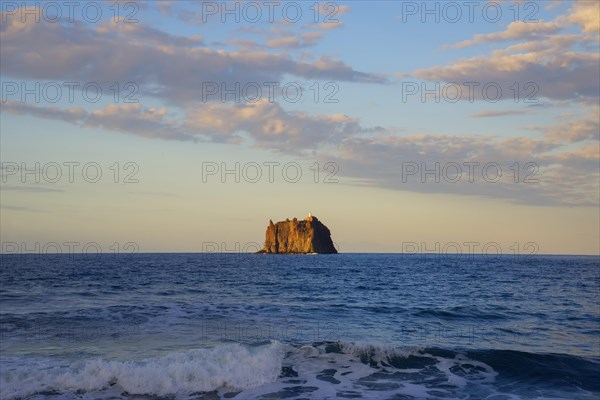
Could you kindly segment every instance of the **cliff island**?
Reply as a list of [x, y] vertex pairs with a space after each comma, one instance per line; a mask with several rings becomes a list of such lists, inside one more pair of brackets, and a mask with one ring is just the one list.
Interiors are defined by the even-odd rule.
[[266, 232], [266, 237], [263, 249], [257, 253], [278, 254], [308, 254], [312, 253], [333, 254], [337, 253], [332, 241], [330, 230], [314, 216], [309, 213], [308, 217], [301, 221], [296, 218], [275, 223], [270, 220]]

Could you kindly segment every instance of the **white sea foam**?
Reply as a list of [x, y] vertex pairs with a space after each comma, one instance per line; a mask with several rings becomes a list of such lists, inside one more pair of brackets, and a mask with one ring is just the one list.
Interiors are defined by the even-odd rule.
[[283, 355], [281, 343], [274, 341], [267, 345], [251, 348], [235, 344], [222, 345], [211, 349], [197, 349], [139, 361], [114, 361], [99, 359], [89, 360], [75, 366], [61, 365], [45, 360], [29, 361], [27, 365], [17, 365], [4, 359], [0, 380], [0, 398], [4, 399], [27, 396], [37, 393], [50, 391], [65, 392], [83, 391], [87, 392], [104, 390], [114, 386], [131, 394], [180, 395], [217, 389], [226, 387], [236, 391], [255, 387], [275, 381], [281, 371]]
[[[306, 390], [301, 393], [303, 398], [318, 399], [331, 399], [343, 397], [359, 397], [364, 399], [403, 398], [425, 399], [430, 398], [454, 398], [467, 384], [486, 385], [493, 382], [496, 374], [489, 366], [458, 354], [454, 357], [446, 358], [429, 354], [425, 349], [410, 347], [392, 347], [381, 344], [341, 342], [297, 347], [288, 345], [284, 347], [287, 354], [283, 362], [284, 367], [292, 368], [297, 375], [240, 393], [236, 398], [242, 400], [255, 399], [265, 395], [277, 398], [286, 398], [294, 386], [300, 385]], [[393, 361], [405, 359], [412, 356], [429, 362], [422, 364], [416, 362], [408, 363], [406, 368], [390, 366]], [[485, 393], [493, 393], [491, 386], [481, 389]], [[453, 371], [467, 372], [463, 374], [456, 375]], [[474, 371], [468, 371], [476, 366], [480, 367]]]
[[[89, 360], [78, 365], [59, 365], [54, 359], [33, 360], [21, 357], [11, 359], [0, 357], [0, 398], [28, 397], [33, 400], [45, 398], [51, 392], [55, 399], [135, 399], [135, 395], [172, 396], [177, 399], [189, 399], [191, 393], [215, 391], [220, 398], [229, 398], [234, 390], [236, 400], [247, 400], [261, 398], [292, 398], [299, 397], [316, 400], [359, 397], [365, 399], [397, 398], [434, 399], [463, 398], [466, 393], [472, 398], [506, 399], [517, 400], [534, 398], [527, 387], [505, 388], [496, 384], [498, 374], [492, 367], [461, 352], [437, 349], [386, 346], [382, 344], [337, 342], [290, 345], [274, 341], [269, 344], [253, 347], [232, 344], [222, 345], [209, 349], [197, 349], [139, 361]], [[536, 400], [576, 398], [588, 400], [598, 398], [592, 393], [581, 391], [575, 396], [564, 396], [564, 392], [538, 393]]]

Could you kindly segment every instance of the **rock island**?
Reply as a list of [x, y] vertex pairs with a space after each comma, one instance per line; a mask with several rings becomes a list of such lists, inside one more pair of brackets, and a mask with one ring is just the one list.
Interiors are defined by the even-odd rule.
[[288, 219], [275, 223], [270, 220], [266, 232], [266, 237], [263, 249], [257, 253], [278, 254], [309, 254], [313, 253], [332, 254], [338, 253], [332, 241], [330, 230], [314, 216], [309, 213], [308, 217], [301, 221], [296, 218], [292, 220]]

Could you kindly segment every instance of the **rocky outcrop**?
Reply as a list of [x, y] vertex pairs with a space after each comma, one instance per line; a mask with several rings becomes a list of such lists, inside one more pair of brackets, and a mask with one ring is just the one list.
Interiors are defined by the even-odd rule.
[[259, 253], [271, 253], [299, 254], [316, 253], [333, 254], [337, 253], [331, 238], [331, 234], [328, 228], [315, 217], [310, 215], [305, 219], [300, 221], [295, 218], [292, 220], [281, 221], [274, 224], [270, 219], [266, 232], [266, 237], [264, 247]]

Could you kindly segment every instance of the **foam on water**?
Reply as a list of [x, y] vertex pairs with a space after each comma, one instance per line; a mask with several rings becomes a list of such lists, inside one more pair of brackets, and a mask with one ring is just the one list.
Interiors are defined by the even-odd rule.
[[[320, 399], [356, 398], [369, 399], [486, 399], [490, 400], [559, 399], [596, 399], [596, 393], [575, 387], [551, 388], [546, 384], [540, 385], [526, 383], [507, 386], [503, 381], [498, 382], [499, 374], [493, 367], [462, 352], [448, 350], [406, 347], [402, 348], [362, 343], [327, 342], [300, 346], [286, 345], [282, 373], [277, 381], [236, 394], [235, 399], [280, 399], [287, 398]], [[226, 398], [224, 391], [217, 391], [221, 398]], [[523, 355], [528, 358], [536, 355]]]
[[[559, 382], [539, 382], [539, 373], [533, 372], [533, 380], [521, 373], [522, 383], [501, 380], [501, 374], [479, 356], [458, 351], [431, 348], [393, 347], [365, 343], [321, 342], [299, 345], [284, 344], [273, 342], [256, 346], [229, 344], [168, 354], [164, 356], [133, 361], [91, 359], [71, 365], [66, 361], [25, 357], [5, 357], [1, 358], [0, 397], [8, 399], [27, 397], [31, 399], [44, 398], [49, 395], [56, 399], [82, 398], [87, 399], [111, 398], [131, 399], [137, 396], [169, 396], [175, 399], [275, 399], [292, 398], [315, 399], [354, 398], [371, 399], [487, 399], [491, 400], [554, 399], [596, 399], [597, 391], [592, 386], [585, 390], [577, 385], [560, 386]], [[574, 376], [593, 372], [598, 366], [585, 364], [577, 366], [578, 360], [557, 355], [549, 368], [579, 369]], [[509, 357], [514, 369], [528, 359], [538, 360], [538, 355], [526, 353], [498, 354], [494, 351], [485, 351], [482, 356], [496, 364], [500, 359]]]
[[254, 348], [233, 344], [221, 345], [211, 349], [197, 349], [139, 361], [112, 361], [100, 359], [87, 360], [71, 367], [67, 362], [61, 365], [48, 359], [30, 360], [2, 358], [0, 398], [17, 398], [43, 392], [92, 392], [115, 387], [130, 394], [177, 395], [209, 391], [225, 387], [235, 390], [242, 390], [266, 384], [275, 381], [280, 374], [283, 356], [282, 345], [276, 341], [266, 345]]

